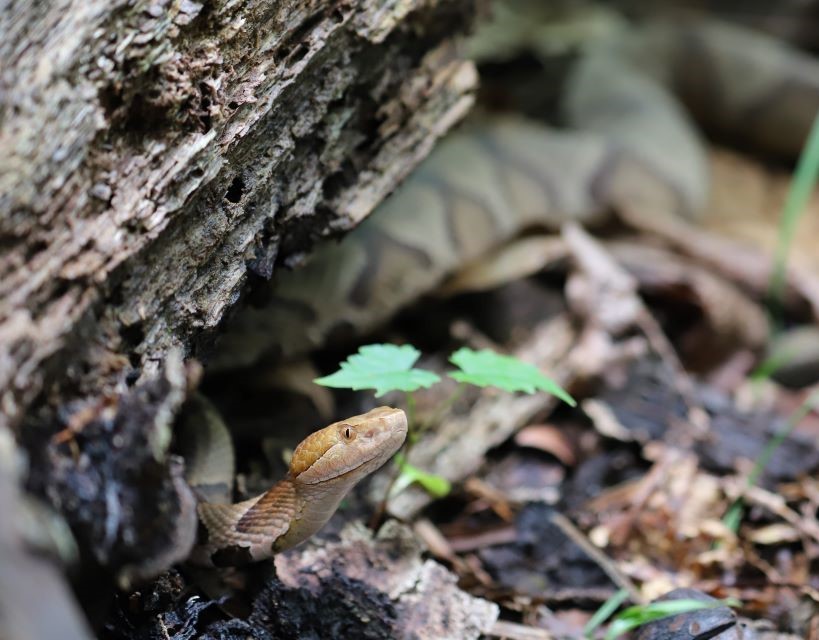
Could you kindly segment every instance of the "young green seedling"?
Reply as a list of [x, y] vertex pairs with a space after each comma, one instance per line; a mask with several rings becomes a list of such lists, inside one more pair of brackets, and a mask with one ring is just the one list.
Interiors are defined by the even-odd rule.
[[450, 361], [461, 370], [447, 374], [457, 381], [481, 387], [493, 386], [509, 392], [521, 392], [532, 394], [539, 390], [555, 396], [574, 407], [577, 403], [571, 396], [533, 365], [525, 363], [516, 358], [486, 350], [474, 351], [467, 348], [461, 348], [450, 357]]
[[[448, 494], [451, 485], [447, 479], [424, 471], [408, 463], [405, 457], [413, 443], [418, 439], [418, 427], [414, 414], [415, 400], [413, 392], [440, 382], [441, 378], [433, 372], [413, 367], [422, 353], [410, 345], [374, 344], [362, 346], [356, 354], [350, 356], [335, 373], [315, 380], [316, 384], [336, 388], [348, 388], [353, 390], [374, 389], [377, 398], [390, 391], [402, 391], [406, 393], [409, 430], [405, 452], [396, 459], [401, 473], [389, 491], [393, 495], [416, 482], [437, 498]], [[533, 393], [544, 390], [574, 407], [575, 400], [558, 385], [535, 367], [510, 356], [498, 354], [488, 350], [475, 351], [467, 348], [461, 348], [451, 356], [449, 361], [459, 368], [447, 374], [462, 384], [450, 398], [441, 403], [440, 411], [433, 414], [439, 416], [450, 406], [466, 384], [482, 387], [492, 386], [511, 392]]]
[[341, 363], [338, 371], [330, 375], [314, 380], [317, 384], [334, 388], [346, 388], [354, 390], [373, 389], [377, 398], [390, 391], [412, 392], [422, 388], [428, 388], [440, 381], [440, 376], [430, 371], [413, 368], [421, 353], [411, 345], [373, 344], [360, 347], [358, 353], [350, 356], [346, 361]]

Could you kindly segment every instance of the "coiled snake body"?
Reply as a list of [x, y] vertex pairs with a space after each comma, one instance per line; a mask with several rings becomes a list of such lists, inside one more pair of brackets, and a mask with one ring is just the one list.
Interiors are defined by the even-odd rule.
[[314, 253], [306, 267], [290, 273], [280, 273], [256, 299], [265, 301], [258, 306], [248, 306], [234, 317], [209, 364], [212, 371], [249, 365], [266, 356], [291, 358], [323, 344], [331, 335], [363, 333], [435, 286], [457, 267], [474, 260], [528, 227], [558, 228], [569, 219], [592, 225], [611, 210], [638, 209], [653, 216], [673, 215], [691, 219], [701, 216], [709, 190], [706, 152], [691, 115], [712, 129], [778, 155], [796, 157], [819, 108], [819, 61], [759, 33], [707, 21], [688, 25], [658, 24], [630, 32], [582, 56], [572, 69], [562, 97], [562, 113], [571, 129], [559, 130], [522, 117], [495, 117], [477, 120], [448, 136], [389, 199], [339, 243], [328, 243]]

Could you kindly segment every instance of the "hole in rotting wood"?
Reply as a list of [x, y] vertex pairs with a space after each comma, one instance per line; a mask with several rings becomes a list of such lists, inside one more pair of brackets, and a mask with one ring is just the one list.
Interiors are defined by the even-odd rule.
[[310, 47], [304, 44], [299, 44], [292, 52], [288, 54], [285, 60], [286, 63], [291, 65], [300, 62], [307, 54], [310, 50]]
[[309, 41], [309, 34], [327, 17], [325, 11], [322, 10], [317, 12], [308, 18], [286, 38], [279, 48], [284, 58], [284, 62], [289, 65], [300, 62], [310, 50], [311, 47], [306, 43]]
[[355, 182], [357, 174], [351, 162], [345, 161], [342, 167], [337, 171], [326, 178], [323, 184], [323, 198], [325, 203], [332, 202], [345, 189]]
[[31, 260], [38, 254], [48, 249], [49, 245], [47, 241], [41, 238], [34, 238], [33, 240], [29, 241], [25, 248], [25, 260]]
[[234, 178], [224, 196], [225, 199], [233, 203], [239, 203], [244, 192], [245, 186], [243, 179], [237, 175]]
[[144, 329], [141, 322], [138, 322], [130, 325], [121, 325], [119, 331], [120, 336], [124, 344], [131, 346], [137, 346], [144, 340], [145, 336]]
[[130, 364], [132, 368], [136, 373], [136, 379], [138, 377], [141, 366], [141, 356], [136, 347], [141, 344], [145, 338], [145, 331], [142, 322], [137, 322], [130, 325], [120, 324], [119, 332], [122, 343], [122, 349], [127, 355]]

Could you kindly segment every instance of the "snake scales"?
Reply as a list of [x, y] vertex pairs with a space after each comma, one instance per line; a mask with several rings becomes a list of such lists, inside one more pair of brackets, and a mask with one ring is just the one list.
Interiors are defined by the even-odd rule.
[[[216, 370], [248, 365], [266, 356], [294, 357], [318, 346], [340, 332], [361, 334], [438, 284], [448, 274], [529, 227], [557, 228], [570, 219], [593, 225], [613, 210], [627, 208], [694, 219], [701, 214], [708, 192], [707, 156], [692, 116], [707, 127], [773, 153], [793, 157], [799, 151], [819, 105], [819, 61], [762, 35], [715, 23], [694, 23], [681, 27], [658, 23], [601, 44], [576, 60], [564, 90], [561, 109], [569, 128], [562, 131], [522, 117], [477, 118], [447, 139], [375, 213], [339, 243], [326, 243], [303, 269], [279, 276], [254, 297], [266, 301], [246, 307], [232, 319], [209, 366]], [[297, 449], [289, 477], [258, 498], [232, 505], [204, 502], [198, 512], [208, 535], [194, 556], [198, 561], [231, 564], [261, 559], [304, 540], [323, 525], [349, 487], [388, 459], [404, 439], [407, 421], [401, 412], [383, 408], [318, 431]], [[323, 456], [343, 448], [346, 424], [384, 440], [371, 445], [359, 466], [325, 464]]]
[[684, 27], [658, 23], [603, 45], [580, 58], [569, 75], [561, 106], [568, 129], [556, 129], [534, 120], [510, 116], [476, 119], [446, 138], [392, 196], [340, 243], [330, 242], [315, 252], [306, 266], [261, 286], [255, 301], [232, 318], [211, 361], [212, 371], [249, 365], [265, 356], [293, 357], [319, 346], [337, 334], [361, 334], [438, 284], [447, 274], [529, 227], [557, 228], [568, 219], [592, 225], [612, 210], [637, 207], [652, 214], [698, 218], [709, 194], [706, 154], [692, 115], [705, 126], [749, 145], [792, 158], [798, 153], [819, 107], [819, 61], [766, 36], [735, 27], [713, 23], [693, 23]]
[[199, 500], [197, 510], [200, 523], [199, 539], [190, 559], [193, 563], [206, 566], [241, 565], [269, 558], [275, 553], [296, 546], [317, 532], [334, 513], [340, 502], [354, 485], [384, 464], [403, 444], [407, 431], [407, 421], [403, 410], [381, 407], [330, 425], [310, 435], [297, 446], [293, 453], [287, 476], [262, 494], [235, 504], [230, 503], [233, 481], [233, 456], [228, 432], [206, 400], [197, 396], [194, 401], [196, 411], [182, 427], [196, 430], [196, 436], [183, 433], [181, 439], [188, 448], [184, 453], [189, 465], [187, 477]]

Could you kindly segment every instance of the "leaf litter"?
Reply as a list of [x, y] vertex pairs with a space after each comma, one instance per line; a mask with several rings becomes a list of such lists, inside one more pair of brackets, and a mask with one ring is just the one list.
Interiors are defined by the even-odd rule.
[[[609, 237], [593, 238], [578, 227], [566, 227], [560, 235], [497, 251], [500, 268], [494, 272], [492, 256], [449, 288], [447, 296], [432, 299], [400, 316], [381, 337], [384, 344], [364, 348], [338, 371], [316, 358], [328, 386], [354, 386], [379, 392], [333, 394], [338, 415], [382, 403], [403, 404], [406, 390], [414, 392], [418, 423], [427, 425], [401, 465], [447, 488], [435, 495], [416, 482], [392, 492], [386, 512], [412, 525], [379, 538], [343, 525], [369, 514], [388, 488], [388, 473], [374, 477], [333, 520], [316, 542], [287, 555], [287, 572], [264, 579], [265, 588], [247, 593], [246, 612], [229, 624], [220, 615], [229, 604], [217, 599], [162, 615], [170, 629], [193, 625], [212, 634], [261, 632], [273, 614], [269, 602], [277, 601], [286, 615], [321, 634], [335, 613], [305, 621], [301, 607], [316, 593], [340, 599], [339, 584], [349, 588], [338, 614], [380, 617], [369, 629], [372, 637], [400, 637], [415, 628], [418, 637], [561, 638], [602, 637], [617, 624], [590, 622], [606, 602], [618, 602], [624, 625], [670, 608], [647, 604], [680, 595], [677, 615], [637, 627], [637, 639], [656, 639], [680, 621], [705, 628], [713, 619], [749, 639], [819, 638], [819, 481], [819, 419], [810, 414], [785, 438], [753, 486], [747, 482], [755, 461], [812, 390], [808, 385], [783, 387], [770, 377], [752, 378], [767, 343], [767, 320], [760, 304], [765, 287], [728, 266], [735, 240], [709, 236], [719, 253], [693, 246], [706, 231], [634, 224], [633, 219]], [[498, 354], [513, 355], [528, 365], [509, 376], [509, 390], [473, 387], [457, 396], [458, 383], [478, 381], [488, 370], [511, 363]], [[564, 391], [579, 403], [573, 408], [549, 393], [519, 394], [521, 370], [530, 385], [534, 371], [546, 376], [542, 388]], [[798, 321], [810, 313], [809, 287], [793, 286], [785, 306]], [[430, 580], [429, 585], [402, 592], [400, 567], [378, 569], [389, 557], [413, 570], [409, 581]], [[819, 380], [819, 361], [803, 358], [798, 380]], [[442, 607], [428, 620], [419, 611], [433, 590]], [[739, 500], [743, 517], [734, 529], [724, 517]], [[458, 621], [445, 619], [454, 606], [472, 611]], [[352, 550], [332, 546], [341, 535], [356, 540]], [[529, 256], [518, 271], [508, 257], [522, 252]], [[298, 637], [298, 627], [284, 627], [280, 637]], [[240, 593], [253, 583], [239, 580]], [[530, 255], [542, 247], [542, 261]], [[424, 356], [409, 344], [424, 345]], [[461, 372], [449, 378], [454, 363]]]
[[[782, 442], [755, 483], [748, 483], [756, 461], [819, 381], [819, 338], [808, 327], [819, 318], [819, 274], [815, 219], [798, 238], [783, 302], [792, 333], [804, 342], [771, 342], [763, 303], [772, 269], [768, 240], [776, 234], [771, 197], [783, 198], [783, 174], [715, 148], [711, 160], [715, 181], [712, 211], [704, 227], [624, 209], [617, 224], [597, 238], [570, 224], [557, 235], [528, 234], [452, 277], [435, 298], [406, 311], [377, 338], [389, 343], [363, 349], [358, 356], [383, 365], [375, 374], [354, 356], [333, 375], [339, 360], [318, 354], [325, 384], [376, 390], [381, 402], [402, 403], [405, 395], [388, 389], [415, 392], [418, 420], [432, 420], [403, 463], [452, 487], [437, 497], [416, 483], [394, 493], [387, 513], [411, 524], [411, 530], [390, 519], [377, 536], [343, 524], [371, 511], [388, 489], [385, 475], [374, 478], [336, 517], [318, 541], [285, 557], [278, 579], [247, 598], [245, 613], [212, 621], [225, 605], [220, 599], [161, 614], [179, 630], [197, 622], [215, 632], [258, 632], [273, 615], [272, 602], [288, 607], [318, 592], [362, 616], [350, 633], [362, 630], [369, 615], [371, 637], [394, 637], [414, 631], [417, 637], [562, 638], [605, 637], [605, 624], [588, 631], [590, 621], [607, 602], [618, 602], [626, 621], [677, 606], [676, 615], [640, 627], [633, 637], [643, 640], [681, 637], [668, 630], [697, 628], [713, 637], [766, 639], [819, 638], [819, 418], [809, 413]], [[507, 364], [499, 354], [512, 354], [549, 378], [542, 388], [566, 390], [580, 407], [568, 407], [549, 394], [521, 395], [513, 374], [506, 393], [493, 387], [467, 391], [438, 416], [436, 408], [456, 390], [448, 355], [464, 347], [488, 369]], [[333, 397], [339, 414], [373, 406], [371, 395], [340, 392]], [[467, 614], [442, 631], [448, 612], [460, 606]], [[461, 357], [461, 381], [481, 379]], [[739, 500], [744, 508], [735, 527], [725, 517]], [[777, 364], [766, 375], [754, 375], [767, 355]], [[424, 598], [439, 605], [424, 619]], [[281, 629], [281, 637], [298, 637], [298, 628]], [[700, 601], [706, 606], [661, 604]], [[401, 361], [394, 368], [384, 349]], [[305, 626], [324, 631], [316, 619]], [[424, 356], [408, 344], [424, 345]]]

